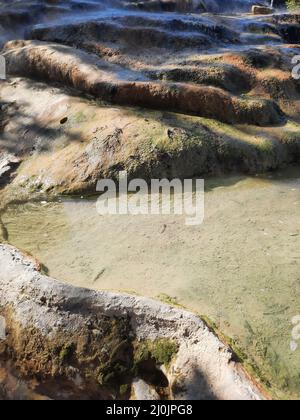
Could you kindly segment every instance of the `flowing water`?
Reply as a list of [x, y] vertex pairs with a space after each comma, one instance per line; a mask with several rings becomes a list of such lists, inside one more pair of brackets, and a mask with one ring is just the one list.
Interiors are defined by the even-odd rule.
[[28, 203], [9, 207], [2, 219], [8, 231], [10, 243], [32, 254], [47, 267], [49, 275], [74, 285], [101, 290], [105, 289], [131, 292], [180, 304], [191, 310], [209, 317], [224, 333], [232, 338], [261, 369], [264, 376], [271, 381], [279, 397], [300, 396], [300, 342], [293, 341], [292, 332], [293, 328], [292, 319], [300, 313], [300, 168], [295, 168], [280, 174], [250, 178], [239, 176], [206, 181], [205, 218], [203, 225], [187, 227], [183, 216], [101, 216], [97, 213], [95, 200], [81, 199], [63, 199], [54, 203]]

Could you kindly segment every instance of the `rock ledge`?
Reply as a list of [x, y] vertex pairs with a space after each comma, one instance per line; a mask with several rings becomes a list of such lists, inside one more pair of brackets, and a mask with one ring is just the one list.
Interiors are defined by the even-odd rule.
[[72, 287], [47, 277], [38, 272], [35, 263], [10, 246], [0, 245], [0, 314], [6, 321], [6, 338], [0, 341], [1, 360], [9, 360], [24, 378], [38, 378], [43, 385], [43, 393], [50, 398], [59, 398], [63, 395], [68, 398], [87, 398], [124, 398], [129, 398], [132, 385], [142, 380], [153, 388], [153, 392], [143, 385], [148, 394], [173, 399], [259, 400], [264, 398], [260, 391], [249, 379], [239, 364], [235, 362], [231, 350], [216, 337], [199, 318], [190, 313], [146, 298], [107, 292], [99, 292]]

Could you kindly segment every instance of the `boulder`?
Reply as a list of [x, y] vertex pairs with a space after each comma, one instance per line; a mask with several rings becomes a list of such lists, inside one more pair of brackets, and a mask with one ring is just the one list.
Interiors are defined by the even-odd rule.
[[274, 13], [274, 8], [263, 6], [258, 6], [256, 5], [252, 7], [252, 13], [255, 15], [268, 15]]
[[[0, 315], [5, 326], [7, 336], [0, 338], [0, 363], [11, 363], [20, 378], [35, 378], [45, 396], [54, 399], [62, 398], [93, 399], [129, 398], [131, 388], [142, 398], [158, 397], [159, 392], [165, 398], [172, 399], [175, 394], [178, 399], [260, 400], [265, 398], [257, 385], [245, 374], [241, 365], [235, 361], [232, 351], [211, 332], [202, 320], [188, 312], [145, 298], [108, 292], [98, 292], [66, 285], [41, 274], [32, 262], [11, 246], [0, 245]], [[151, 364], [151, 375], [147, 375], [147, 366]]]

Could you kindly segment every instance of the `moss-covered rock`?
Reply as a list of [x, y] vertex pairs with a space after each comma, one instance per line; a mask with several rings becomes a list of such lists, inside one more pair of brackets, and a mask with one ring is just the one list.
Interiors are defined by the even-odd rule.
[[[37, 271], [32, 262], [10, 247], [0, 246], [0, 284], [2, 292], [0, 296], [0, 316], [4, 317], [6, 325], [6, 339], [0, 339], [1, 356], [0, 362], [9, 361], [22, 379], [31, 387], [51, 398], [84, 399], [129, 398], [133, 380], [140, 378], [154, 388], [162, 398], [182, 397], [183, 387], [186, 398], [200, 398], [205, 394], [222, 399], [230, 399], [237, 395], [250, 399], [261, 398], [261, 394], [243, 373], [240, 366], [233, 362], [232, 352], [216, 338], [199, 318], [181, 310], [142, 298], [126, 295], [91, 291], [86, 289], [78, 289], [45, 277]], [[172, 385], [180, 372], [182, 388], [176, 395]], [[195, 369], [203, 371], [203, 376], [196, 377], [197, 386], [189, 380]], [[210, 383], [208, 393], [207, 379]]]

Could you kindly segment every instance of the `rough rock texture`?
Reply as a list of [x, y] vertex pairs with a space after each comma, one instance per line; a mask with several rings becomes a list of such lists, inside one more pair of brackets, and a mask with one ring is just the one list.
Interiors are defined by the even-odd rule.
[[23, 160], [10, 184], [3, 191], [1, 202], [2, 209], [8, 201], [23, 200], [37, 196], [48, 194], [94, 192], [98, 178], [110, 178], [117, 179], [119, 170], [127, 170], [129, 178], [140, 177], [146, 179], [166, 177], [188, 178], [202, 174], [216, 174], [232, 171], [255, 173], [278, 168], [296, 161], [299, 157], [300, 132], [297, 124], [292, 122], [281, 128], [262, 127], [233, 126], [207, 119], [158, 111], [147, 111], [124, 107], [113, 108], [85, 99], [75, 97], [63, 90], [49, 87], [43, 83], [35, 83], [26, 79], [12, 79], [10, 84], [0, 86], [0, 93], [5, 102], [14, 103], [9, 121], [2, 134], [3, 149]]
[[[257, 388], [247, 377], [229, 349], [194, 315], [144, 298], [105, 292], [101, 293], [72, 287], [41, 275], [36, 269], [33, 262], [11, 247], [0, 245], [0, 252], [0, 315], [6, 319], [6, 340], [0, 340], [1, 360], [10, 359], [24, 378], [37, 378], [39, 384], [38, 391], [51, 398], [67, 397], [96, 398], [118, 398], [123, 391], [128, 397], [134, 375], [139, 375], [161, 395], [169, 398], [216, 399], [263, 399]], [[141, 386], [135, 382], [134, 387], [137, 393]], [[152, 376], [146, 375], [150, 363]], [[133, 369], [135, 360], [137, 370]]]
[[5, 153], [0, 153], [0, 187], [10, 175], [13, 170], [17, 167], [20, 162], [20, 159], [13, 155], [3, 152]]
[[[0, 85], [0, 98], [4, 108], [0, 115], [0, 153], [12, 154], [23, 161], [14, 177], [6, 177], [1, 186], [8, 184], [8, 198], [27, 198], [41, 192], [46, 194], [94, 192], [97, 179], [105, 177], [116, 178], [118, 171], [127, 170], [130, 177], [154, 178], [188, 177], [236, 171], [254, 173], [277, 169], [299, 160], [300, 125], [300, 84], [292, 78], [292, 58], [299, 53], [297, 25], [300, 15], [283, 13], [269, 16], [225, 15], [236, 6], [241, 11], [249, 11], [253, 2], [217, 1], [125, 2], [84, 2], [44, 1], [2, 2], [2, 26], [10, 28], [3, 51], [11, 78]], [[189, 14], [188, 11], [216, 11], [224, 14]], [[13, 21], [8, 17], [14, 14], [24, 16]]]
[[69, 47], [45, 44], [38, 42], [23, 42], [19, 44], [14, 42], [6, 45], [4, 52], [9, 73], [21, 76], [31, 76], [41, 80], [58, 81], [85, 93], [91, 94], [97, 98], [121, 105], [131, 105], [147, 107], [157, 109], [162, 109], [216, 119], [228, 123], [246, 123], [264, 126], [277, 125], [284, 122], [284, 117], [279, 107], [273, 102], [269, 100], [244, 100], [233, 97], [221, 90], [213, 87], [192, 86], [187, 84], [177, 83], [158, 83], [143, 81], [129, 81], [134, 78], [130, 71], [126, 72], [127, 80], [121, 80], [122, 70], [116, 65], [106, 64], [84, 52], [80, 53]]
[[266, 15], [274, 13], [276, 11], [272, 8], [263, 6], [253, 6], [252, 9], [252, 13], [255, 15]]
[[159, 394], [150, 386], [144, 381], [140, 379], [136, 380], [134, 380], [132, 384], [132, 394], [131, 399], [136, 400], [159, 400]]
[[[0, 43], [7, 60], [9, 79], [0, 83], [0, 211], [8, 202], [40, 197], [94, 192], [98, 178], [117, 178], [119, 170], [127, 170], [130, 178], [188, 178], [236, 171], [254, 174], [280, 168], [300, 160], [300, 84], [291, 77], [292, 57], [299, 54], [299, 14], [284, 13], [267, 16], [240, 14], [233, 16], [231, 12], [251, 12], [252, 1], [197, 0], [85, 1], [41, 0], [0, 1]], [[8, 339], [0, 342], [3, 366], [0, 362], [0, 396], [17, 397], [5, 384], [20, 382], [13, 379], [15, 370], [25, 378], [28, 390], [25, 394], [21, 383], [17, 393], [52, 398], [128, 398], [133, 394], [157, 395], [161, 398], [250, 399], [260, 398], [260, 394], [233, 360], [232, 353], [194, 316], [140, 298], [74, 289], [44, 277], [12, 248], [1, 247], [0, 266], [0, 305], [7, 324]], [[7, 242], [8, 236], [0, 215], [0, 242]]]

